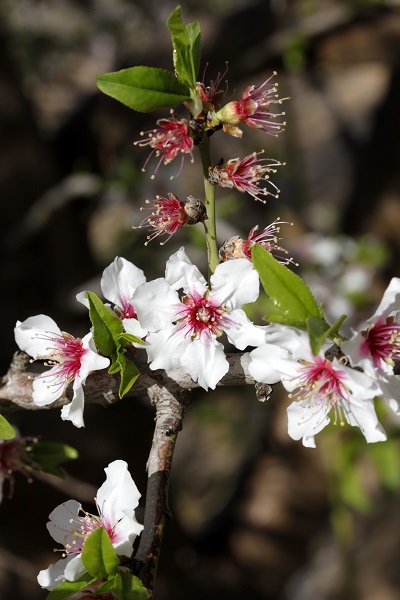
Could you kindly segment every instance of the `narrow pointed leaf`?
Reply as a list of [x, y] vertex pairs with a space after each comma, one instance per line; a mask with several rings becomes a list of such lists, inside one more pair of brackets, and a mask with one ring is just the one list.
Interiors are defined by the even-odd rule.
[[107, 356], [111, 356], [116, 350], [116, 344], [115, 339], [123, 330], [123, 323], [115, 316], [111, 312], [93, 292], [87, 292], [87, 296], [89, 303], [89, 316], [93, 326], [93, 338], [96, 346], [99, 352]]
[[96, 581], [96, 578], [93, 578], [89, 573], [85, 573], [81, 578], [74, 582], [65, 581], [55, 588], [47, 595], [46, 600], [65, 600], [69, 598], [95, 581]]
[[93, 577], [102, 578], [108, 575], [115, 575], [118, 569], [119, 561], [109, 536], [103, 527], [99, 527], [90, 534], [85, 541], [82, 550], [81, 559], [84, 567]]
[[174, 67], [178, 75], [178, 79], [186, 84], [191, 89], [195, 89], [198, 70], [200, 62], [201, 45], [200, 28], [199, 23], [193, 23], [185, 27], [182, 19], [180, 6], [177, 6], [170, 16], [167, 21], [167, 25], [170, 30], [173, 48], [173, 57]]
[[328, 338], [333, 339], [337, 334], [345, 319], [347, 318], [346, 315], [342, 315], [335, 324], [331, 326], [322, 318], [314, 316], [310, 317], [307, 321], [307, 328], [309, 336], [311, 348], [314, 355], [317, 355], [323, 344]]
[[142, 339], [137, 337], [132, 334], [130, 334], [123, 332], [117, 336], [116, 341], [121, 344], [121, 346], [125, 345], [127, 343], [131, 343], [144, 344], [143, 340]]
[[115, 72], [102, 74], [97, 76], [97, 86], [101, 91], [129, 107], [140, 112], [149, 112], [159, 108], [172, 107], [182, 103], [190, 98], [190, 91], [187, 85], [177, 79], [173, 73], [163, 69], [144, 66], [137, 66]]
[[13, 439], [16, 435], [15, 431], [11, 425], [7, 420], [7, 419], [0, 414], [0, 438], [4, 440], [8, 440]]
[[130, 360], [123, 354], [119, 352], [118, 358], [118, 362], [120, 366], [120, 371], [121, 381], [119, 391], [119, 397], [122, 398], [131, 388], [140, 374], [135, 364]]
[[266, 293], [273, 303], [276, 308], [280, 311], [280, 315], [266, 315], [266, 319], [301, 328], [306, 328], [307, 321], [312, 315], [323, 319], [323, 315], [307, 284], [298, 276], [286, 267], [282, 265], [268, 252], [259, 245], [256, 244], [252, 250], [252, 259], [254, 266], [258, 272], [263, 286]]

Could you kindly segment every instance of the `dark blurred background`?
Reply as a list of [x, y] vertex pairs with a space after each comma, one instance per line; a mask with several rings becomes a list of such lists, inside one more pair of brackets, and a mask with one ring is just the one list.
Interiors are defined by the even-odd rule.
[[[141, 222], [140, 205], [157, 194], [202, 195], [198, 157], [172, 182], [179, 165], [162, 166], [152, 181], [153, 162], [141, 173], [148, 151], [132, 146], [141, 131], [151, 130], [167, 110], [154, 115], [137, 114], [96, 91], [95, 74], [141, 64], [171, 68], [171, 43], [165, 22], [176, 3], [147, 0], [1, 0], [0, 9], [0, 187], [1, 374], [5, 374], [16, 346], [13, 335], [14, 322], [42, 312], [53, 317], [63, 330], [83, 336], [90, 327], [86, 313], [74, 298], [83, 288], [98, 292], [102, 270], [119, 254], [145, 270], [148, 279], [163, 275], [166, 258], [184, 244], [192, 260], [204, 268], [204, 245], [200, 228], [179, 233], [161, 248], [156, 241], [144, 248], [145, 233], [131, 228]], [[215, 163], [265, 148], [266, 156], [287, 162], [274, 177], [282, 196], [264, 205], [240, 194], [219, 193], [220, 242], [234, 234], [245, 236], [257, 222], [262, 228], [277, 217], [295, 224], [281, 228], [283, 241], [332, 320], [346, 312], [354, 324], [371, 314], [391, 276], [399, 276], [400, 234], [400, 17], [398, 1], [228, 0], [182, 1], [184, 21], [199, 20], [202, 29], [204, 82], [208, 84], [229, 63], [227, 101], [239, 96], [247, 85], [261, 83], [276, 69], [281, 95], [292, 97], [285, 105], [287, 130], [277, 139], [246, 128], [242, 142], [221, 133], [213, 137]], [[400, 596], [399, 423], [380, 405], [379, 410], [391, 441], [367, 447], [360, 433], [332, 426], [318, 436], [316, 451], [289, 440], [285, 410], [289, 399], [278, 389], [266, 404], [258, 403], [253, 390], [226, 389], [209, 393], [195, 392], [177, 445], [171, 485], [171, 507], [175, 519], [167, 523], [156, 588], [156, 599], [353, 600], [397, 600]], [[45, 527], [48, 515], [56, 505], [73, 496], [87, 507], [104, 478], [103, 468], [116, 457], [126, 460], [142, 495], [146, 485], [145, 463], [151, 444], [154, 413], [145, 401], [127, 399], [110, 408], [88, 406], [85, 411], [86, 429], [80, 430], [61, 420], [58, 410], [13, 413], [9, 418], [23, 434], [69, 443], [80, 451], [80, 460], [65, 465], [69, 476], [63, 484], [50, 477], [29, 484], [18, 474], [12, 499], [5, 497], [0, 508], [0, 600], [41, 600], [47, 595], [36, 583], [37, 572], [55, 560], [54, 544]]]

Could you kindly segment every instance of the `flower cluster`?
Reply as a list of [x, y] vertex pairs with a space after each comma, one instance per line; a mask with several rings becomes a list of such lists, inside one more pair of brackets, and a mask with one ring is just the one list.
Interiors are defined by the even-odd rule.
[[311, 351], [307, 334], [293, 328], [272, 324], [266, 328], [264, 343], [250, 353], [249, 371], [256, 381], [267, 383], [280, 382], [295, 400], [288, 408], [288, 434], [294, 439], [302, 439], [305, 446], [315, 447], [314, 437], [330, 422], [329, 413], [333, 412], [334, 422], [342, 425], [346, 422], [360, 428], [368, 443], [386, 440], [386, 435], [378, 420], [374, 406], [374, 398], [383, 397], [395, 414], [400, 415], [400, 405], [399, 401], [400, 383], [393, 370], [399, 358], [400, 336], [400, 279], [393, 277], [377, 310], [368, 322], [365, 330], [356, 332], [333, 353], [324, 348], [315, 357]]

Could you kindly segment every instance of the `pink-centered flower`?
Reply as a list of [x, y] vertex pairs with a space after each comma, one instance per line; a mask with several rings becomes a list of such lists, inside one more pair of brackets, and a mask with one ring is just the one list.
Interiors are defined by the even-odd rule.
[[335, 424], [358, 426], [368, 442], [384, 441], [386, 436], [379, 422], [375, 411], [373, 398], [381, 392], [376, 383], [364, 373], [345, 366], [335, 357], [329, 360], [322, 350], [317, 356], [313, 355], [306, 339], [300, 344], [302, 337], [298, 335], [289, 342], [290, 333], [286, 331], [286, 338], [280, 344], [279, 329], [276, 335], [272, 334], [273, 343], [265, 343], [250, 353], [249, 371], [256, 381], [264, 383], [275, 383], [280, 380], [294, 402], [288, 408], [288, 433], [295, 440], [302, 439], [304, 446], [315, 447], [314, 436], [322, 430], [330, 421], [330, 413], [333, 414]]
[[[234, 101], [230, 102], [220, 109], [213, 117], [213, 121], [222, 123], [231, 126], [235, 126], [243, 122], [250, 127], [260, 129], [266, 133], [276, 136], [283, 130], [286, 124], [284, 121], [276, 121], [286, 113], [271, 113], [270, 106], [274, 104], [280, 104], [288, 98], [280, 98], [277, 92], [278, 84], [271, 81], [276, 75], [276, 71], [268, 79], [258, 86], [253, 85], [246, 88], [239, 101]], [[233, 130], [232, 135], [241, 136]], [[229, 127], [226, 132], [230, 133]]]
[[221, 261], [225, 261], [240, 258], [246, 258], [251, 261], [251, 249], [255, 244], [259, 244], [283, 265], [292, 264], [299, 266], [292, 259], [287, 257], [288, 251], [277, 243], [282, 239], [277, 235], [280, 231], [280, 224], [290, 224], [286, 222], [281, 222], [279, 218], [266, 227], [260, 232], [258, 232], [258, 225], [252, 228], [247, 239], [243, 239], [238, 236], [234, 236], [225, 241], [219, 251], [219, 256]]
[[[140, 321], [150, 332], [146, 339], [146, 349], [152, 370], [162, 368], [168, 373], [180, 367], [205, 389], [214, 388], [218, 382], [228, 371], [229, 365], [225, 357], [223, 346], [217, 339], [225, 332], [229, 341], [242, 351], [248, 346], [255, 346], [264, 340], [263, 328], [253, 325], [240, 307], [244, 304], [255, 301], [259, 292], [259, 276], [247, 259], [241, 259], [221, 264], [216, 269], [210, 280], [210, 289], [203, 277], [181, 248], [167, 262], [165, 277], [145, 284], [137, 289], [133, 297]], [[184, 290], [182, 297], [177, 293], [180, 289]]]
[[374, 315], [367, 322], [365, 329], [356, 333], [347, 341], [342, 344], [342, 350], [349, 358], [352, 365], [360, 367], [371, 377], [377, 381], [382, 391], [383, 396], [395, 413], [400, 415], [400, 382], [394, 374], [394, 365], [400, 361], [400, 278], [392, 278]]
[[[126, 332], [139, 338], [144, 338], [148, 332], [141, 325], [138, 320], [135, 308], [132, 302], [132, 296], [136, 289], [146, 281], [143, 271], [129, 261], [122, 257], [117, 256], [111, 264], [104, 269], [100, 283], [102, 292], [105, 298], [113, 303], [113, 313], [122, 321], [124, 328]], [[78, 301], [89, 309], [89, 305], [86, 292], [79, 292], [76, 297]], [[133, 344], [137, 347], [142, 347], [141, 344]]]
[[[210, 182], [225, 188], [233, 189], [250, 194], [256, 200], [266, 203], [266, 200], [259, 196], [272, 196], [278, 199], [280, 191], [274, 183], [269, 180], [270, 173], [276, 173], [276, 167], [281, 166], [284, 164], [269, 158], [258, 158], [264, 151], [252, 153], [243, 159], [238, 158], [232, 159], [221, 165], [217, 165], [209, 168], [209, 178]], [[260, 187], [260, 182], [265, 182], [272, 188], [272, 192], [266, 187]]]
[[44, 360], [46, 366], [51, 366], [50, 370], [36, 377], [33, 381], [33, 402], [40, 407], [50, 404], [61, 397], [66, 387], [72, 383], [73, 395], [72, 402], [62, 408], [61, 414], [62, 420], [70, 420], [75, 426], [80, 427], [84, 426], [83, 416], [84, 404], [83, 385], [90, 372], [108, 367], [109, 359], [99, 355], [96, 350], [91, 333], [80, 339], [61, 331], [54, 320], [44, 314], [28, 318], [23, 322], [18, 321], [14, 330], [16, 342], [21, 350], [32, 356], [34, 360]]
[[126, 462], [117, 459], [105, 468], [106, 480], [99, 489], [95, 500], [98, 514], [94, 515], [83, 510], [81, 504], [74, 500], [70, 500], [58, 506], [49, 516], [50, 520], [47, 524], [47, 529], [55, 541], [64, 547], [60, 550], [63, 558], [38, 574], [38, 583], [49, 591], [64, 581], [76, 581], [86, 572], [81, 559], [82, 549], [88, 535], [100, 527], [106, 531], [118, 555], [129, 557], [132, 553], [133, 543], [144, 527], [136, 521], [135, 509], [138, 505], [140, 494], [128, 470]]
[[185, 225], [193, 225], [205, 220], [206, 216], [206, 212], [205, 205], [199, 200], [190, 195], [186, 201], [180, 201], [174, 194], [169, 193], [168, 198], [157, 196], [155, 200], [145, 200], [151, 206], [144, 208], [142, 206], [140, 210], [150, 210], [151, 214], [143, 220], [137, 228], [147, 228], [151, 232], [147, 237], [146, 245], [151, 241], [162, 235], [168, 235], [167, 239], [159, 244], [163, 246], [171, 237], [175, 233]]
[[157, 121], [158, 128], [145, 132], [141, 132], [143, 139], [133, 143], [141, 147], [148, 146], [152, 149], [144, 165], [143, 172], [154, 153], [159, 160], [152, 176], [154, 178], [161, 164], [167, 165], [179, 155], [181, 156], [181, 164], [177, 175], [179, 175], [182, 169], [185, 155], [189, 154], [192, 162], [194, 161], [192, 152], [194, 144], [190, 133], [188, 120], [182, 118], [178, 118], [172, 115], [169, 119], [164, 118]]

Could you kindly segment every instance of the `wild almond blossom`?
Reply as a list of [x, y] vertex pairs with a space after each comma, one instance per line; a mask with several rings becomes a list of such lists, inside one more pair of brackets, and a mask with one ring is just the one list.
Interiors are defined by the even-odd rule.
[[229, 130], [231, 126], [235, 126], [243, 122], [250, 127], [260, 129], [266, 133], [276, 136], [284, 129], [287, 122], [276, 120], [285, 115], [285, 113], [271, 113], [270, 106], [274, 104], [280, 104], [288, 98], [280, 98], [277, 92], [278, 88], [278, 84], [271, 81], [276, 75], [276, 71], [268, 79], [258, 86], [252, 85], [247, 87], [243, 93], [240, 100], [230, 102], [220, 109], [213, 117], [213, 121], [222, 123], [229, 126], [224, 128], [227, 133], [231, 133], [236, 137], [240, 137], [241, 133]]
[[[132, 297], [135, 290], [141, 285], [146, 282], [146, 278], [142, 270], [129, 261], [122, 257], [117, 256], [111, 264], [105, 268], [102, 275], [100, 284], [102, 292], [105, 298], [113, 303], [113, 312], [122, 322], [126, 332], [139, 338], [144, 338], [148, 331], [142, 327], [138, 320], [136, 311], [132, 301]], [[86, 292], [81, 292], [76, 296], [77, 300], [89, 308]]]
[[141, 533], [143, 526], [136, 521], [135, 510], [141, 496], [128, 470], [127, 463], [121, 460], [116, 460], [105, 468], [106, 480], [99, 489], [95, 499], [97, 510], [97, 515], [84, 511], [80, 503], [75, 500], [69, 500], [55, 508], [49, 516], [50, 520], [47, 524], [47, 529], [54, 540], [61, 545], [62, 559], [39, 573], [38, 582], [42, 587], [51, 590], [64, 581], [76, 581], [86, 572], [81, 559], [82, 548], [88, 535], [100, 527], [106, 531], [118, 555], [127, 556], [132, 554], [133, 544], [137, 536]]
[[[270, 173], [276, 173], [276, 167], [284, 164], [269, 158], [259, 158], [257, 157], [265, 151], [251, 153], [243, 159], [237, 158], [228, 160], [227, 162], [220, 165], [209, 167], [209, 178], [210, 182], [225, 188], [234, 189], [240, 192], [248, 193], [256, 200], [266, 203], [266, 200], [259, 196], [270, 196], [278, 198], [280, 191], [274, 183], [269, 180]], [[260, 182], [265, 182], [272, 188], [272, 192], [266, 187], [260, 187]]]
[[52, 403], [62, 396], [66, 387], [72, 382], [73, 396], [71, 403], [62, 407], [61, 416], [63, 420], [69, 420], [77, 427], [83, 427], [84, 395], [83, 386], [89, 373], [109, 366], [109, 359], [99, 355], [96, 350], [91, 333], [80, 339], [61, 331], [54, 320], [44, 314], [28, 318], [23, 322], [18, 321], [14, 330], [16, 342], [21, 350], [32, 356], [34, 360], [44, 360], [46, 366], [51, 367], [49, 371], [37, 376], [33, 381], [33, 402], [38, 406], [44, 406]]
[[342, 350], [349, 358], [352, 365], [360, 367], [371, 377], [376, 380], [382, 390], [383, 396], [395, 413], [400, 415], [400, 382], [394, 374], [394, 367], [400, 360], [400, 278], [392, 278], [386, 290], [378, 307], [372, 317], [367, 322], [365, 329], [356, 333], [347, 341], [342, 344]]
[[142, 206], [140, 210], [150, 210], [151, 214], [142, 221], [135, 229], [146, 228], [151, 232], [147, 237], [146, 245], [151, 241], [162, 235], [168, 235], [167, 239], [159, 244], [164, 245], [177, 231], [185, 225], [193, 225], [206, 220], [206, 211], [205, 206], [200, 200], [196, 199], [192, 196], [187, 197], [187, 201], [180, 201], [174, 194], [169, 193], [168, 198], [157, 196], [155, 200], [145, 200], [151, 206], [144, 208]]
[[183, 167], [185, 155], [189, 154], [193, 163], [193, 152], [194, 143], [190, 133], [188, 120], [176, 117], [172, 114], [170, 118], [165, 118], [157, 120], [158, 129], [140, 133], [143, 139], [133, 143], [141, 147], [148, 146], [152, 149], [144, 165], [143, 172], [153, 154], [159, 159], [152, 177], [154, 178], [161, 164], [167, 165], [175, 159], [179, 154], [181, 157], [181, 164], [177, 175], [179, 175]]
[[[264, 338], [263, 329], [252, 324], [240, 307], [244, 304], [255, 301], [259, 293], [259, 279], [257, 273], [247, 259], [240, 259], [218, 265], [210, 280], [210, 289], [201, 274], [188, 258], [183, 247], [167, 261], [165, 278], [160, 278], [140, 286], [136, 291], [133, 297], [140, 321], [150, 332], [146, 339], [146, 349], [152, 370], [163, 368], [168, 373], [181, 366], [203, 389], [213, 388], [228, 371], [229, 365], [225, 357], [223, 345], [217, 340], [225, 332], [229, 341], [241, 350], [261, 343]], [[178, 294], [178, 289], [183, 289], [183, 297]]]
[[280, 381], [289, 393], [289, 397], [296, 400], [287, 408], [288, 420], [288, 434], [295, 440], [302, 439], [304, 446], [315, 447], [315, 436], [331, 421], [330, 414], [333, 414], [334, 423], [342, 426], [346, 423], [359, 427], [368, 442], [386, 441], [386, 435], [378, 420], [374, 406], [374, 397], [380, 394], [380, 389], [372, 378], [361, 372], [346, 366], [335, 357], [328, 359], [323, 350], [316, 356], [312, 354], [309, 344], [301, 334], [291, 340], [291, 331], [286, 331], [286, 337], [281, 345], [279, 330], [276, 335], [269, 338], [274, 343], [265, 343], [250, 353], [249, 371], [256, 381], [270, 384]]
[[243, 239], [238, 236], [234, 236], [225, 241], [219, 251], [219, 256], [221, 261], [230, 260], [240, 258], [246, 258], [251, 261], [251, 250], [255, 244], [259, 244], [271, 254], [277, 260], [283, 265], [292, 264], [298, 265], [292, 259], [287, 257], [288, 251], [277, 243], [281, 240], [277, 234], [279, 233], [281, 224], [289, 224], [285, 222], [281, 222], [279, 218], [266, 227], [260, 232], [258, 232], [258, 225], [252, 228], [249, 233], [247, 239]]

